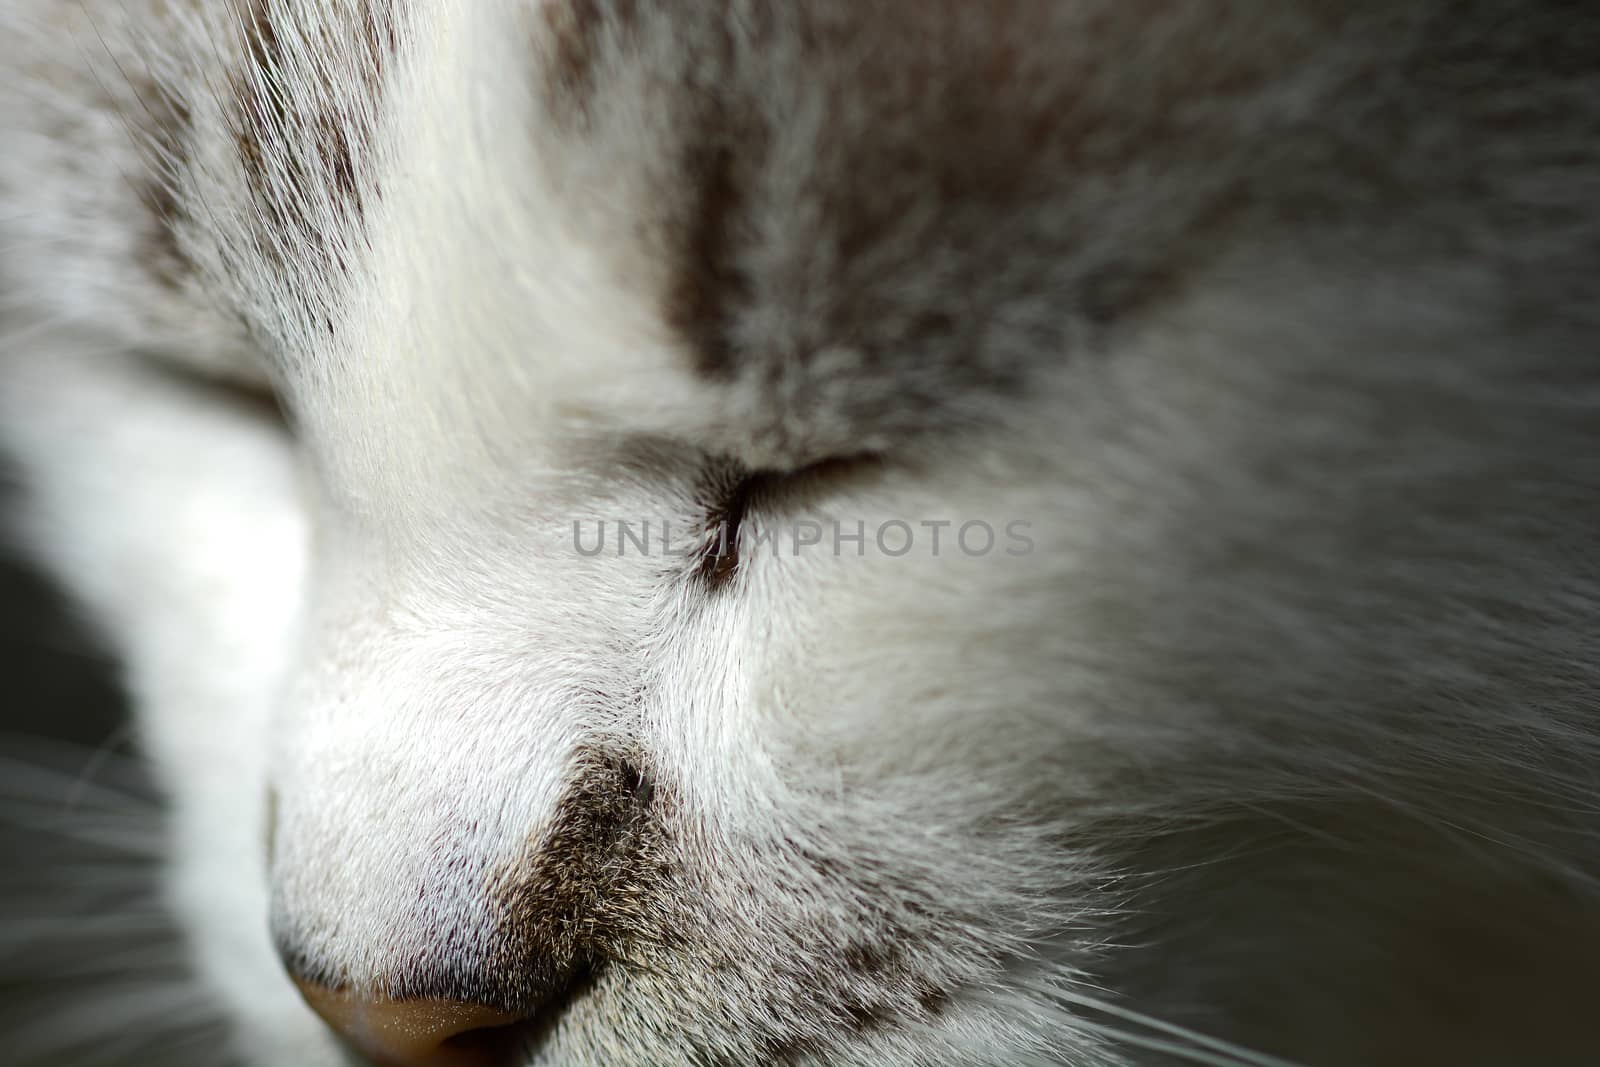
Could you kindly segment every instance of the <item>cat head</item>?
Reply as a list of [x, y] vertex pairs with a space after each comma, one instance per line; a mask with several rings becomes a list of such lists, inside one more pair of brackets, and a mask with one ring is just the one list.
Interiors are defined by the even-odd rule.
[[[1514, 367], [1501, 341], [1538, 289], [1506, 282], [1505, 231], [1411, 144], [1420, 129], [1455, 153], [1441, 171], [1510, 182], [1462, 112], [1384, 126], [1374, 109], [1423, 101], [1432, 13], [1315, 5], [825, 2], [667, 7], [628, 3], [321, 4], [167, 7], [178, 43], [129, 45], [150, 73], [113, 103], [142, 130], [129, 238], [104, 265], [141, 295], [141, 335], [181, 363], [272, 387], [286, 415], [271, 504], [283, 514], [261, 681], [212, 769], [224, 807], [180, 821], [179, 884], [187, 900], [220, 895], [214, 857], [239, 856], [256, 884], [196, 927], [207, 973], [237, 976], [240, 923], [259, 923], [249, 974], [277, 967], [357, 1046], [404, 1062], [477, 1062], [509, 1043], [540, 1064], [1119, 1062], [1089, 981], [1173, 964], [1112, 962], [1119, 924], [1170, 872], [1213, 857], [1216, 838], [1180, 832], [1336, 798], [1348, 827], [1365, 827], [1367, 795], [1404, 772], [1418, 804], [1505, 769], [1480, 742], [1531, 728], [1504, 691], [1566, 699], [1560, 619], [1529, 603], [1573, 531], [1517, 519], [1552, 514], [1584, 421], [1532, 383], [1569, 366], [1564, 304]], [[308, 1012], [275, 1033], [250, 982], [221, 979], [260, 1046], [318, 1040]], [[1493, 617], [1507, 603], [1525, 612], [1516, 649]], [[159, 738], [209, 729], [200, 716], [153, 728]], [[1554, 220], [1525, 251], [1549, 268]], [[1487, 494], [1503, 511], [1453, 522]], [[181, 806], [190, 767], [167, 759]], [[1490, 654], [1492, 682], [1466, 675]]]

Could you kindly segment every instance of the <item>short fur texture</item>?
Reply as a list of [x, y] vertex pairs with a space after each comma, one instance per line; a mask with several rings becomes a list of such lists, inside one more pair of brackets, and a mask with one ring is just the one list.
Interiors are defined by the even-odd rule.
[[[316, 1067], [343, 1061], [283, 973], [367, 994], [469, 1000], [530, 1016], [522, 1062], [553, 1067], [1247, 1064], [1583, 1064], [1600, 1040], [1588, 1002], [1600, 946], [1600, 367], [1600, 8], [1555, 0], [988, 0], [472, 0], [4, 0], [0, 5], [0, 439], [24, 474], [22, 531], [124, 658], [146, 748], [174, 804], [168, 894], [246, 1065]], [[781, 551], [794, 522], [912, 527], [919, 550]], [[646, 521], [691, 533], [691, 553], [581, 552], [573, 526]], [[1025, 531], [1031, 551], [956, 552], [955, 532], [971, 521]]]

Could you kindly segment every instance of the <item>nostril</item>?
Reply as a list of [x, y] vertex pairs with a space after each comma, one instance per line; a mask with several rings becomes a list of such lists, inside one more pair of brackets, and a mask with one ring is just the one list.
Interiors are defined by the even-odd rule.
[[297, 983], [302, 995], [315, 1012], [357, 1050], [380, 1067], [502, 1067], [523, 1041], [522, 1016], [486, 1006], [445, 1000], [394, 1000], [363, 996], [304, 983]]
[[468, 1031], [449, 1038], [440, 1047], [439, 1064], [464, 1067], [509, 1067], [512, 1056], [526, 1044], [526, 1025], [513, 1023]]

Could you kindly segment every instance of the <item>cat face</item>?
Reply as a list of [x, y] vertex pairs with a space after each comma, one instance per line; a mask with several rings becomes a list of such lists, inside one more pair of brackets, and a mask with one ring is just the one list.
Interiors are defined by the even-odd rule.
[[[1024, 958], [1070, 922], [1075, 863], [1026, 810], [1059, 811], [1065, 750], [1038, 745], [1034, 725], [1057, 714], [1060, 693], [1017, 667], [1064, 652], [1053, 601], [1073, 571], [1054, 461], [1026, 443], [1055, 435], [1072, 367], [1022, 342], [1075, 330], [1074, 315], [1043, 315], [988, 217], [936, 242], [902, 212], [978, 208], [919, 171], [868, 218], [789, 222], [850, 193], [872, 129], [850, 129], [846, 156], [794, 167], [821, 132], [792, 128], [791, 108], [823, 114], [845, 102], [841, 86], [773, 82], [753, 41], [727, 43], [728, 100], [769, 160], [690, 94], [656, 103], [620, 72], [629, 55], [674, 42], [658, 77], [707, 76], [721, 46], [688, 26], [560, 10], [474, 15], [380, 66], [419, 121], [368, 150], [395, 160], [311, 194], [340, 228], [299, 253], [354, 265], [320, 307], [260, 301], [307, 464], [315, 543], [305, 619], [286, 694], [270, 718], [271, 914], [276, 947], [316, 1005], [381, 1052], [389, 1005], [445, 1002], [490, 1008], [548, 1062], [728, 1062], [1054, 1054], [1059, 1034], [1005, 1032], [1027, 995], [973, 990], [1068, 963]], [[588, 63], [556, 85], [494, 86], [484, 113], [480, 64], [529, 66]], [[969, 322], [940, 304], [952, 269], [970, 276], [992, 321]], [[810, 18], [762, 27], [777, 58], [824, 59], [790, 39]], [[1006, 192], [1047, 207], [1048, 187], [1005, 175]], [[238, 282], [245, 290], [289, 268], [265, 260]], [[263, 31], [291, 71], [295, 46], [278, 27]], [[256, 68], [249, 91], [271, 99], [271, 65]], [[327, 159], [278, 164], [311, 182]], [[264, 156], [300, 151], [264, 129]], [[975, 643], [972, 605], [1007, 605], [987, 617]], [[488, 122], [524, 124], [527, 136], [491, 136]], [[634, 128], [660, 143], [635, 163]], [[980, 205], [1026, 219], [1028, 203]], [[838, 285], [846, 257], [864, 288]], [[425, 161], [472, 159], [448, 174]], [[306, 211], [298, 200], [256, 216]]]
[[[1592, 613], [1591, 499], [1572, 457], [1594, 455], [1592, 410], [1550, 384], [1575, 381], [1593, 317], [1564, 285], [1587, 252], [1583, 183], [1563, 173], [1537, 185], [1508, 154], [1496, 89], [1439, 90], [1463, 50], [1508, 83], [1547, 42], [1545, 21], [1447, 23], [1431, 5], [1318, 5], [819, 2], [655, 7], [630, 3], [312, 4], [19, 6], [45, 48], [12, 62], [60, 96], [2, 187], [28, 226], [69, 238], [7, 281], [45, 319], [44, 360], [8, 361], [10, 444], [37, 472], [36, 535], [127, 656], [149, 748], [176, 800], [172, 885], [201, 973], [227, 1006], [247, 1063], [337, 1064], [351, 1049], [397, 1064], [1116, 1064], [1154, 1043], [1214, 1062], [1266, 1063], [1231, 1039], [1299, 1055], [1343, 1032], [1392, 1026], [1394, 988], [1455, 980], [1427, 939], [1484, 926], [1485, 898], [1533, 902], [1484, 937], [1541, 963], [1584, 955], [1577, 895], [1550, 890], [1543, 861], [1478, 867], [1396, 810], [1504, 826], [1566, 865], [1582, 776], [1554, 756], [1593, 745], [1576, 709], [1595, 692], [1571, 612]], [[1550, 143], [1580, 141], [1559, 77], [1522, 100]], [[1403, 1029], [1450, 1050], [1453, 1015], [1418, 1008]], [[86, 161], [57, 189], [22, 180], [59, 156]], [[1263, 977], [1294, 971], [1267, 1023], [1254, 1008]], [[281, 419], [238, 394], [272, 390]], [[1344, 1061], [1381, 1062], [1352, 1037]]]

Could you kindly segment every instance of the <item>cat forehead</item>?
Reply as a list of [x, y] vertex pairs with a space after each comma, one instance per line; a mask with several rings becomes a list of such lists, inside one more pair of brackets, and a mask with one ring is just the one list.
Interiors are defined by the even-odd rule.
[[[962, 4], [839, 3], [705, 5], [684, 11], [628, 2], [501, 4], [442, 34], [451, 12], [407, 4], [311, 5], [260, 0], [242, 27], [214, 114], [180, 99], [168, 136], [181, 196], [165, 198], [161, 270], [188, 257], [216, 282], [292, 379], [422, 375], [435, 393], [453, 372], [494, 389], [502, 403], [522, 392], [554, 409], [627, 425], [632, 432], [681, 437], [762, 467], [890, 448], [905, 436], [981, 418], [1174, 285], [1202, 212], [1195, 184], [1162, 179], [1147, 152], [1165, 136], [1164, 82], [1129, 106], [1097, 53], [1134, 32], [1137, 20], [1102, 13], [1092, 25], [1060, 4], [1010, 0], [1003, 15]], [[1187, 64], [1181, 92], [1201, 94], [1241, 72], [1227, 49]], [[1158, 21], [1187, 17], [1155, 3], [1141, 17]]]

